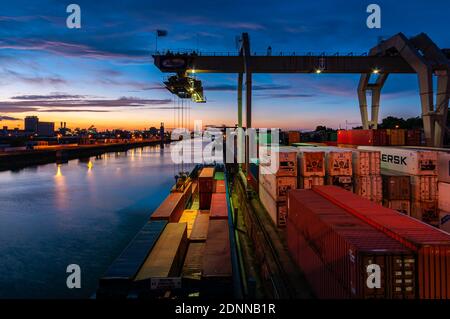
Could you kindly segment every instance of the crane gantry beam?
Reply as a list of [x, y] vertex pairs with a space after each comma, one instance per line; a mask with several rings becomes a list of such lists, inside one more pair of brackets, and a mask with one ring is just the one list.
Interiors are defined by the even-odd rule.
[[[190, 73], [234, 73], [238, 75], [238, 125], [242, 128], [242, 93], [244, 82], [246, 91], [246, 127], [251, 128], [252, 74], [258, 73], [281, 74], [311, 73], [350, 74], [361, 74], [361, 79], [358, 88], [358, 96], [363, 126], [368, 129], [370, 125], [376, 129], [378, 119], [381, 91], [389, 74], [418, 74], [422, 114], [427, 145], [440, 147], [442, 146], [450, 94], [450, 81], [449, 77], [450, 67], [450, 49], [439, 49], [424, 33], [410, 39], [400, 33], [380, 43], [369, 51], [369, 55], [324, 55], [315, 55], [309, 54], [303, 55], [287, 54], [273, 55], [269, 52], [265, 55], [251, 55], [249, 36], [243, 32], [240, 42], [240, 47], [237, 54], [202, 54], [198, 52], [184, 53], [177, 53], [169, 52], [153, 55], [154, 63], [162, 72], [175, 73], [182, 75]], [[438, 84], [436, 100], [434, 105], [432, 79], [433, 75], [438, 76]], [[372, 115], [370, 121], [367, 112], [367, 91], [371, 91], [372, 95], [371, 104]], [[377, 80], [373, 83], [369, 83], [372, 75], [377, 75]]]

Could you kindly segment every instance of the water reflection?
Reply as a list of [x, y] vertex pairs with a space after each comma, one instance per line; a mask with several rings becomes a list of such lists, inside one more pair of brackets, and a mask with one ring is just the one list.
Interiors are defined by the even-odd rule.
[[[98, 278], [148, 219], [151, 213], [167, 195], [174, 181], [174, 166], [170, 156], [170, 146], [163, 150], [158, 147], [146, 147], [129, 152], [129, 156], [122, 152], [105, 154], [101, 156], [69, 161], [67, 164], [54, 163], [21, 170], [14, 173], [10, 171], [0, 172], [0, 279], [0, 298], [88, 298], [96, 288]], [[65, 268], [72, 263], [79, 264], [84, 271], [82, 289], [68, 290], [65, 284], [66, 277]]]

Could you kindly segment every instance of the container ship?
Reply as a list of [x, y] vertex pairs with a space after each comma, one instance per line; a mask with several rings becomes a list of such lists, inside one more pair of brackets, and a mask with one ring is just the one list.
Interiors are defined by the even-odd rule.
[[[277, 170], [271, 171], [257, 160], [251, 160], [248, 166], [231, 164], [209, 166], [197, 165], [188, 176], [179, 179], [169, 195], [153, 213], [147, 223], [101, 278], [97, 292], [97, 298], [241, 298], [308, 299], [450, 299], [450, 234], [439, 228], [439, 214], [448, 202], [444, 186], [436, 185], [446, 182], [439, 177], [441, 156], [449, 163], [448, 153], [426, 150], [367, 147], [355, 148], [296, 143], [296, 146], [282, 147], [270, 154], [270, 161], [278, 161]], [[408, 153], [406, 168], [383, 160], [393, 152], [398, 154]]]

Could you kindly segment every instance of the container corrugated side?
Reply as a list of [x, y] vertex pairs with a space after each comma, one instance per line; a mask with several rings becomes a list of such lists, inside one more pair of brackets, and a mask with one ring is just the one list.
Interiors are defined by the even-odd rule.
[[441, 210], [445, 211], [450, 212], [450, 184], [448, 183], [444, 183], [440, 182], [438, 185], [438, 208]]
[[184, 193], [178, 192], [174, 193], [170, 193], [166, 198], [154, 212], [151, 216], [151, 220], [166, 220], [170, 222], [178, 222], [179, 219], [186, 205]]
[[107, 270], [105, 274], [99, 279], [99, 296], [102, 294], [110, 296], [119, 296], [126, 297], [126, 296], [132, 287], [132, 282], [141, 267], [163, 231], [168, 221], [149, 221], [139, 232]]
[[286, 201], [276, 201], [267, 191], [260, 183], [259, 188], [259, 198], [275, 225], [279, 227], [283, 227], [286, 225], [287, 215], [287, 208]]
[[374, 227], [381, 230], [407, 247], [417, 250], [419, 263], [417, 268], [418, 272], [418, 277], [419, 297], [425, 299], [443, 299], [450, 298], [450, 267], [442, 265], [450, 265], [450, 235], [438, 230], [436, 228], [387, 208], [378, 205], [363, 199], [356, 195], [332, 186], [315, 187], [313, 191], [330, 200], [345, 209]]
[[[415, 298], [414, 281], [415, 261], [413, 252], [382, 232], [368, 225], [351, 214], [310, 190], [298, 190], [292, 192], [289, 197], [289, 212], [288, 224], [292, 223], [298, 230], [323, 263], [322, 267], [328, 268], [339, 284], [343, 286], [346, 293], [346, 298]], [[378, 264], [381, 268], [381, 276], [382, 280], [380, 288], [369, 289], [366, 284], [368, 276], [366, 268], [371, 264]], [[298, 252], [298, 259], [302, 259], [302, 253]], [[400, 279], [403, 284], [397, 284]]]
[[387, 147], [359, 146], [358, 149], [369, 150], [376, 150], [381, 152], [381, 168], [405, 173], [411, 175], [437, 175], [437, 151], [430, 151], [410, 149], [403, 148]]
[[450, 183], [450, 149], [449, 152], [439, 152], [438, 155], [438, 180], [441, 182]]
[[209, 223], [210, 216], [209, 211], [200, 210], [198, 213], [197, 217], [192, 227], [192, 233], [191, 231], [190, 241], [205, 241], [207, 238]]
[[213, 193], [212, 196], [211, 200], [210, 215], [210, 219], [228, 219], [228, 211], [226, 194], [224, 193]]
[[187, 227], [186, 223], [168, 223], [149, 255], [136, 276], [135, 281], [146, 281], [158, 278], [163, 278], [179, 276], [183, 265], [184, 258], [188, 244], [187, 235]]
[[199, 211], [197, 210], [184, 210], [178, 222], [181, 223], [186, 223], [187, 225], [187, 237], [189, 240], [192, 230], [193, 226], [197, 217]]

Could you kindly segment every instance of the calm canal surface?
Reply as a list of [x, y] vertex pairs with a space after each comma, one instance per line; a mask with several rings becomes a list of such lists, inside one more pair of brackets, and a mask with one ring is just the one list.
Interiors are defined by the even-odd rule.
[[[107, 153], [98, 158], [94, 157], [87, 159], [69, 161], [65, 164], [50, 164], [26, 168], [19, 171], [10, 171], [0, 172], [0, 298], [90, 298], [95, 291], [98, 279], [134, 236], [169, 192], [175, 181], [174, 176], [179, 169], [171, 160], [169, 145], [163, 150], [156, 146], [135, 149], [119, 153]], [[66, 267], [70, 264], [77, 264], [81, 267], [82, 289], [68, 289], [66, 285]]]

